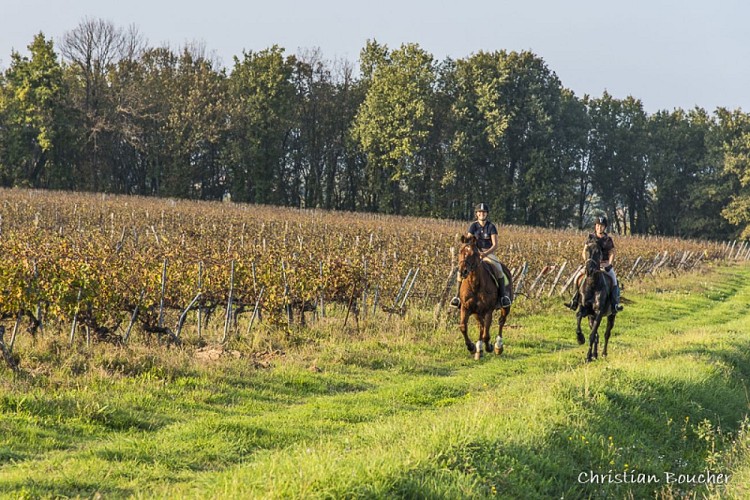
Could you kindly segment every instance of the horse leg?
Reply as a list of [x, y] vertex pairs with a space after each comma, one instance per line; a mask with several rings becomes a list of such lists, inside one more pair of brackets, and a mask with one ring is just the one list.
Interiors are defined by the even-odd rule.
[[500, 311], [500, 316], [498, 320], [498, 332], [495, 343], [494, 347], [494, 351], [496, 355], [501, 355], [504, 350], [504, 345], [502, 331], [507, 319], [508, 314], [510, 309], [510, 305], [506, 307], [503, 307]]
[[578, 344], [581, 345], [585, 344], [586, 341], [584, 336], [582, 332], [581, 324], [583, 316], [583, 315], [580, 310], [577, 313], [577, 330], [576, 328], [577, 340]]
[[490, 333], [492, 324], [493, 314], [491, 310], [490, 312], [486, 313], [484, 319], [484, 325], [482, 339], [486, 348], [490, 346]]
[[492, 316], [486, 313], [482, 316], [476, 315], [479, 323], [479, 328], [480, 332], [478, 342], [477, 340], [474, 356], [475, 360], [479, 360], [481, 357], [485, 348], [489, 341], [489, 328], [491, 324]]
[[605, 332], [605, 339], [602, 354], [605, 358], [608, 354], [607, 350], [608, 346], [608, 343], [611, 333], [615, 320], [615, 314], [610, 314], [607, 318], [607, 324]]
[[464, 338], [466, 346], [470, 353], [473, 353], [475, 350], [475, 346], [473, 342], [469, 339], [467, 331], [468, 327], [467, 322], [468, 324], [469, 315], [467, 309], [461, 308], [460, 312], [460, 316], [459, 327], [462, 334]]
[[596, 316], [596, 317], [590, 320], [592, 326], [590, 335], [589, 340], [589, 350], [587, 356], [587, 362], [591, 361], [598, 358], [598, 343], [599, 339], [598, 330], [602, 317], [602, 313], [600, 311]]

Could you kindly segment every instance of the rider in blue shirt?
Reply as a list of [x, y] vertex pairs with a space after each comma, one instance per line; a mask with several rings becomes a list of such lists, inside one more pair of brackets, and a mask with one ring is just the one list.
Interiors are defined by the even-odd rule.
[[[477, 247], [483, 260], [488, 260], [499, 267], [499, 261], [495, 253], [498, 246], [498, 232], [496, 226], [488, 218], [489, 207], [484, 203], [479, 203], [475, 208], [475, 212], [477, 220], [471, 224], [467, 232], [467, 236], [474, 236], [477, 240]], [[504, 281], [500, 278], [500, 299], [501, 305], [506, 306], [510, 305], [510, 299], [505, 290]], [[454, 307], [460, 307], [460, 301], [459, 297], [461, 282], [461, 278], [459, 274], [457, 277], [458, 285], [458, 291], [456, 296], [450, 301], [450, 305]]]

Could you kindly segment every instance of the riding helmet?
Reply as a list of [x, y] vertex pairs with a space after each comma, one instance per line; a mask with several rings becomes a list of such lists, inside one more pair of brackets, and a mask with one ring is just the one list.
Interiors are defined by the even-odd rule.
[[608, 227], [608, 220], [606, 216], [604, 215], [600, 215], [595, 218], [595, 224], [600, 224], [606, 227]]
[[478, 204], [475, 207], [475, 212], [479, 212], [481, 211], [485, 212], [489, 212], [489, 208], [487, 204], [483, 202]]

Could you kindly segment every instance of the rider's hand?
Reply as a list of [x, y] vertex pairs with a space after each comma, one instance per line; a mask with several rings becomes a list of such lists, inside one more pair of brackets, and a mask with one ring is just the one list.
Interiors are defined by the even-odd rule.
[[608, 272], [612, 269], [613, 266], [611, 264], [607, 265], [604, 269], [607, 273]]

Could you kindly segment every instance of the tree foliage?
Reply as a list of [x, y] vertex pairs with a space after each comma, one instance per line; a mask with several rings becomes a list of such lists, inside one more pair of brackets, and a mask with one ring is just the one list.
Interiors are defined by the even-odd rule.
[[421, 46], [408, 42], [394, 49], [371, 39], [360, 52], [358, 75], [352, 62], [327, 60], [317, 48], [289, 55], [279, 45], [235, 57], [231, 68], [223, 68], [200, 46], [150, 47], [135, 27], [120, 28], [107, 21], [88, 18], [62, 37], [58, 56], [52, 41], [39, 33], [28, 47], [29, 56], [12, 53], [9, 67], [0, 74], [0, 184], [6, 185], [218, 200], [229, 193], [234, 200], [255, 203], [465, 219], [479, 200], [490, 204], [494, 221], [556, 228], [589, 226], [594, 213], [607, 212], [616, 233], [645, 233], [716, 239], [750, 235], [750, 120], [741, 110], [671, 110], [648, 115], [636, 96], [575, 96], [539, 56], [529, 51], [481, 51], [461, 59], [438, 61]]

